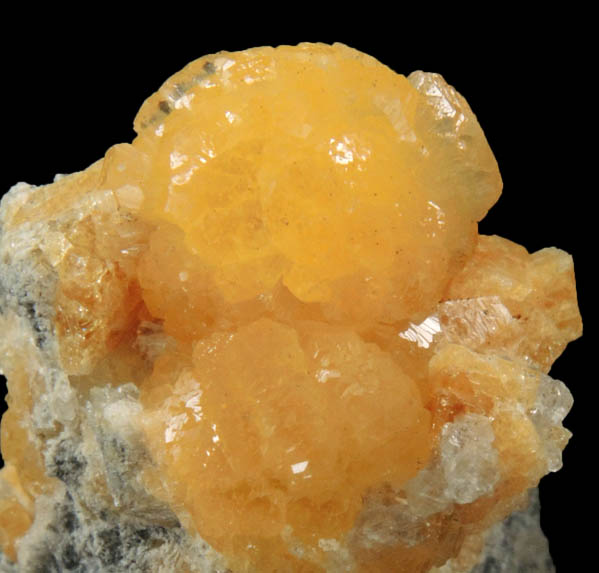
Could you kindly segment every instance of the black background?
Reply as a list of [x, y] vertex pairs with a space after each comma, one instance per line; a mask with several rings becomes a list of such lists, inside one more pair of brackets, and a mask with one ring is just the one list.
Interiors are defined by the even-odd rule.
[[595, 326], [591, 318], [591, 250], [596, 245], [595, 196], [595, 141], [597, 100], [591, 80], [594, 70], [587, 55], [591, 48], [584, 25], [588, 15], [569, 12], [525, 17], [520, 13], [499, 14], [490, 7], [485, 13], [462, 13], [447, 7], [416, 15], [364, 7], [352, 11], [340, 4], [337, 17], [323, 19], [322, 9], [300, 5], [269, 11], [256, 8], [247, 15], [225, 6], [191, 12], [180, 7], [164, 5], [126, 19], [121, 10], [104, 8], [104, 14], [70, 14], [70, 23], [57, 13], [20, 15], [2, 22], [2, 81], [0, 127], [3, 143], [0, 191], [21, 180], [38, 185], [51, 182], [55, 174], [81, 170], [102, 156], [111, 144], [133, 140], [132, 120], [141, 103], [168, 77], [194, 58], [224, 49], [231, 51], [261, 45], [295, 44], [301, 41], [342, 42], [372, 55], [402, 74], [418, 69], [439, 72], [464, 95], [478, 117], [498, 161], [504, 181], [504, 194], [480, 226], [482, 233], [502, 235], [532, 250], [550, 246], [560, 247], [574, 255], [581, 311], [585, 322], [585, 337], [571, 344], [552, 369], [552, 375], [567, 382], [575, 398], [575, 406], [565, 423], [575, 434], [564, 454], [565, 468], [541, 481], [542, 520], [558, 572], [578, 571], [591, 562], [591, 528], [585, 518], [597, 510], [592, 487], [596, 405], [595, 376], [590, 365]]

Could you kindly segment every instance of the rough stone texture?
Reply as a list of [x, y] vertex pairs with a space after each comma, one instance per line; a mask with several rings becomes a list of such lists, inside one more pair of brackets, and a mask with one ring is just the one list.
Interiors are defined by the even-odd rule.
[[162, 525], [150, 524], [147, 520], [124, 517], [120, 514], [101, 513], [97, 516], [92, 515], [76, 503], [68, 493], [61, 492], [62, 498], [58, 495], [39, 503], [45, 519], [36, 521], [36, 525], [26, 536], [23, 541], [29, 550], [19, 555], [19, 571], [76, 572], [116, 572], [128, 571], [141, 572], [185, 570], [183, 553], [198, 553], [196, 569], [211, 572], [223, 571], [202, 556], [207, 550], [201, 543], [194, 543], [176, 522]]
[[494, 526], [488, 535], [483, 552], [481, 562], [472, 569], [471, 573], [555, 573], [555, 568], [552, 562], [548, 544], [539, 524], [540, 508], [537, 490], [532, 490], [531, 495], [531, 502], [527, 510], [514, 513], [501, 523]]
[[[491, 527], [485, 535], [482, 550], [476, 558], [477, 562], [468, 573], [555, 573], [555, 568], [552, 561], [547, 540], [540, 526], [540, 506], [537, 488], [530, 491], [529, 504], [526, 509], [514, 512], [503, 521]], [[456, 560], [452, 559], [442, 567], [435, 569], [435, 573], [452, 573], [464, 570]]]

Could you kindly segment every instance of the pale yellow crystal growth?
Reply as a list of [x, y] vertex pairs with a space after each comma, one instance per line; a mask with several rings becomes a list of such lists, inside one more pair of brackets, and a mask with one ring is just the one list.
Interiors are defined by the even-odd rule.
[[[332, 46], [305, 44], [298, 47], [262, 48], [198, 59], [168, 81], [142, 108], [135, 122], [140, 135], [133, 145], [150, 156], [151, 167], [142, 185], [145, 194], [144, 215], [176, 224], [185, 234], [185, 244], [200, 260], [228, 304], [251, 299], [282, 284], [302, 303], [318, 302], [333, 319], [395, 321], [432, 309], [452, 273], [473, 248], [477, 222], [499, 196], [501, 182], [494, 159], [466, 103], [452, 91], [453, 116], [441, 108], [432, 110], [432, 103], [407, 80], [370, 57], [340, 45]], [[451, 139], [435, 133], [435, 122], [453, 122], [460, 126]], [[457, 171], [453, 164], [464, 156], [468, 158]], [[164, 118], [159, 110], [170, 111]]]
[[21, 537], [31, 527], [33, 512], [33, 501], [22, 488], [16, 469], [11, 465], [7, 465], [0, 472], [0, 547], [12, 560], [16, 560], [15, 540]]
[[[511, 512], [545, 473], [558, 469], [569, 434], [560, 424], [572, 403], [566, 388], [546, 375], [552, 362], [581, 331], [571, 258], [555, 248], [532, 254], [504, 239], [477, 236], [477, 223], [500, 195], [501, 181], [496, 163], [470, 107], [439, 75], [416, 72], [407, 79], [367, 56], [343, 45], [303, 44], [207, 56], [189, 64], [146, 101], [134, 122], [138, 136], [132, 144], [117, 145], [89, 169], [3, 206], [6, 233], [29, 222], [53, 222], [42, 253], [57, 275], [54, 324], [62, 368], [81, 397], [93, 396], [93, 387], [134, 382], [140, 390], [139, 416], [126, 421], [142, 429], [144, 452], [131, 478], [137, 488], [167, 503], [190, 534], [197, 534], [223, 555], [232, 571], [373, 571], [424, 572], [458, 554], [463, 544], [472, 554], [487, 526]], [[32, 409], [30, 396], [2, 420], [3, 454], [21, 469], [24, 455], [10, 445], [27, 424], [18, 409]], [[0, 523], [0, 538], [9, 556], [14, 557], [14, 542], [28, 526], [30, 506], [21, 505], [19, 528]], [[33, 496], [52, 487], [33, 472], [20, 474], [24, 491]], [[108, 499], [111, 486], [94, 475], [97, 490]], [[27, 366], [14, 367], [8, 376], [17, 379]], [[30, 379], [14, 386], [22, 387], [38, 388]], [[0, 503], [13, 503], [5, 493]]]

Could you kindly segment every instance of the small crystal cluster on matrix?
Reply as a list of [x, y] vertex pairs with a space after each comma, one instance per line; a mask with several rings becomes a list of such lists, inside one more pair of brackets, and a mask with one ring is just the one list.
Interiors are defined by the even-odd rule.
[[[437, 74], [416, 72], [405, 78], [368, 56], [343, 45], [304, 44], [204, 56], [177, 73], [144, 103], [136, 118], [134, 143], [116, 145], [86, 170], [37, 188], [20, 182], [3, 198], [0, 213], [0, 361], [8, 382], [8, 409], [0, 426], [5, 467], [0, 474], [0, 571], [270, 572], [452, 572], [476, 570], [504, 518], [523, 509], [542, 476], [561, 467], [561, 453], [571, 434], [560, 424], [573, 403], [567, 387], [546, 375], [553, 361], [581, 331], [571, 256], [553, 247], [532, 253], [504, 238], [478, 235], [477, 224], [500, 195], [502, 185], [496, 161], [467, 102]], [[528, 532], [526, 517], [516, 513], [509, 522]]]

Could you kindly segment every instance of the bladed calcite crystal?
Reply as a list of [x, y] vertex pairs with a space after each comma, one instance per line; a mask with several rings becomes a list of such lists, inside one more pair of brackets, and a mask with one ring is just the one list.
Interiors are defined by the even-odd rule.
[[0, 545], [6, 570], [292, 572], [463, 572], [475, 567], [502, 519], [523, 507], [542, 476], [561, 467], [561, 453], [571, 434], [561, 425], [573, 402], [565, 385], [547, 376], [552, 363], [581, 331], [571, 256], [553, 247], [532, 254], [506, 239], [478, 235], [477, 224], [500, 196], [502, 183], [496, 162], [469, 104], [437, 74], [415, 72], [405, 78], [368, 56], [343, 45], [304, 44], [209, 55], [187, 65], [144, 103], [136, 118], [134, 143], [115, 145], [92, 167], [39, 188], [19, 183], [3, 199], [0, 214], [0, 361], [8, 382], [8, 410], [2, 421], [2, 453], [7, 464], [0, 474]]

